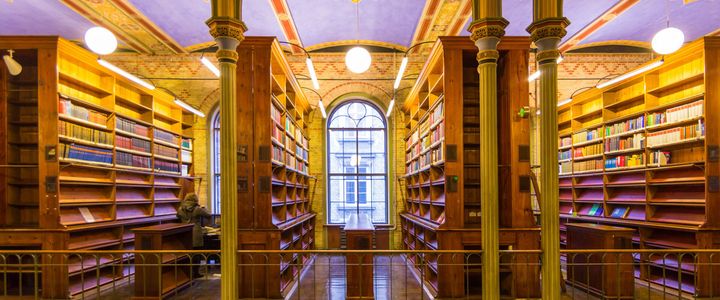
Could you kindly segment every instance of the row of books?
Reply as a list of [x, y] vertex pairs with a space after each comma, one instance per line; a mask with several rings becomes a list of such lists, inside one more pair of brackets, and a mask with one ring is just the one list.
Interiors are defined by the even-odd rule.
[[571, 172], [572, 172], [572, 162], [571, 162], [567, 161], [569, 162], [564, 162], [559, 164], [559, 173], [562, 174], [567, 174]]
[[290, 155], [285, 155], [285, 165], [287, 168], [296, 169], [297, 169], [297, 160], [294, 156]]
[[655, 146], [694, 138], [704, 136], [704, 124], [699, 120], [697, 124], [663, 130], [661, 131], [648, 133], [647, 138], [647, 146]]
[[60, 120], [58, 127], [58, 134], [73, 138], [80, 139], [100, 144], [110, 145], [113, 143], [112, 139], [112, 135], [108, 132], [102, 131], [67, 122]]
[[426, 121], [420, 124], [418, 128], [418, 132], [420, 132], [420, 135], [423, 136], [427, 133], [430, 127], [430, 122]]
[[443, 118], [443, 107], [444, 103], [439, 103], [438, 105], [429, 116], [429, 124], [435, 124], [435, 123]]
[[272, 148], [272, 159], [279, 162], [283, 162], [284, 160], [284, 156], [285, 152], [284, 149], [276, 145], [273, 145]]
[[296, 127], [294, 134], [295, 140], [299, 143], [297, 144], [302, 144], [302, 142], [303, 138], [304, 138], [300, 129]]
[[571, 146], [572, 144], [572, 138], [568, 136], [569, 137], [564, 137], [559, 140], [559, 147], [564, 147]]
[[579, 132], [572, 135], [572, 139], [573, 143], [580, 143], [582, 142], [594, 140], [602, 137], [602, 133], [601, 128], [596, 128], [596, 129]]
[[154, 132], [154, 138], [168, 143], [175, 144], [179, 144], [179, 136], [175, 134], [165, 131], [156, 128], [153, 132]]
[[285, 133], [281, 129], [274, 125], [273, 124], [271, 131], [271, 136], [280, 143], [284, 144], [285, 142]]
[[645, 116], [643, 115], [636, 118], [627, 120], [609, 125], [605, 125], [605, 137], [618, 134], [639, 129], [645, 128]]
[[118, 117], [116, 120], [116, 128], [123, 131], [133, 133], [142, 136], [147, 137], [148, 133], [149, 127], [141, 124], [139, 124], [133, 121]]
[[159, 160], [155, 160], [154, 163], [154, 169], [159, 171], [163, 171], [176, 173], [180, 173], [180, 166], [178, 163], [174, 162], [165, 161]]
[[65, 158], [88, 161], [91, 162], [97, 162], [111, 164], [113, 163], [113, 155], [112, 150], [74, 144], [59, 143], [59, 153], [60, 157]]
[[558, 153], [558, 160], [563, 160], [570, 159], [572, 156], [572, 150], [566, 150]]
[[599, 217], [603, 215], [603, 209], [604, 211], [602, 204], [596, 203], [594, 203], [590, 208], [585, 215], [590, 216], [594, 216]]
[[289, 134], [291, 134], [295, 132], [296, 127], [292, 121], [291, 122], [290, 118], [286, 118], [285, 121], [285, 131]]
[[182, 165], [181, 168], [181, 175], [184, 176], [189, 176], [190, 174], [189, 175], [190, 166], [188, 165]]
[[616, 137], [610, 138], [605, 140], [604, 144], [605, 152], [609, 152], [622, 150], [637, 149], [642, 149], [644, 146], [645, 138], [643, 133], [636, 133], [631, 136], [626, 138]]
[[648, 163], [654, 165], [663, 166], [661, 165], [666, 165], [671, 163], [671, 152], [667, 151], [661, 151], [657, 150], [659, 151], [654, 151], [650, 153], [650, 158]]
[[181, 158], [182, 162], [187, 163], [192, 163], [192, 152], [187, 150], [183, 150], [185, 149], [181, 150]]
[[279, 124], [282, 124], [281, 119], [282, 121], [282, 114], [281, 110], [276, 107], [272, 102], [271, 104], [271, 116], [272, 120], [273, 120]]
[[641, 166], [645, 164], [645, 153], [640, 153], [642, 154], [624, 155], [611, 158], [605, 160], [605, 169], [611, 169], [615, 168], [628, 167]]
[[407, 141], [407, 145], [412, 145], [416, 143], [414, 142], [417, 142], [419, 138], [419, 133], [418, 131], [414, 131], [410, 137], [409, 137]]
[[301, 147], [302, 146], [296, 145], [296, 152], [295, 154], [300, 157], [304, 159], [304, 160], [308, 160], [308, 151]]
[[116, 164], [121, 165], [134, 167], [141, 168], [151, 168], [151, 158], [145, 156], [135, 155], [130, 153], [120, 152], [116, 152]]
[[174, 148], [158, 144], [154, 144], [153, 149], [154, 147], [154, 154], [168, 157], [177, 158], [178, 156], [178, 150]]
[[151, 142], [147, 140], [143, 140], [141, 139], [122, 136], [117, 135], [116, 140], [116, 146], [121, 148], [150, 153], [151, 149]]
[[597, 160], [591, 160], [585, 161], [575, 162], [572, 164], [574, 173], [575, 172], [582, 172], [587, 171], [602, 170], [603, 168], [603, 162], [602, 158]]
[[412, 173], [417, 171], [421, 168], [419, 159], [414, 161], [412, 161], [407, 167], [408, 173]]
[[686, 120], [702, 116], [704, 111], [703, 107], [704, 103], [702, 99], [694, 102], [676, 107], [670, 108], [662, 112], [655, 112], [648, 115], [648, 126], [656, 125], [660, 124], [677, 122]]
[[438, 124], [438, 125], [430, 134], [430, 143], [432, 144], [444, 138], [444, 121], [443, 121]]
[[407, 155], [407, 161], [418, 155], [419, 155], [423, 148], [420, 144], [421, 143], [416, 143], [411, 150]]
[[296, 168], [297, 171], [308, 174], [308, 167], [306, 163], [302, 162], [298, 162], [298, 164]]
[[64, 98], [60, 98], [59, 103], [59, 114], [63, 114], [94, 123], [105, 126], [107, 122], [108, 116], [107, 114], [90, 109], [82, 106], [76, 105], [68, 99]]
[[188, 138], [182, 138], [181, 147], [187, 150], [193, 150], [192, 141], [192, 139]]
[[585, 147], [577, 148], [573, 149], [573, 157], [575, 158], [579, 158], [587, 156], [602, 154], [603, 152], [603, 148], [602, 144], [592, 144], [594, 145], [583, 146]]
[[617, 206], [615, 207], [614, 207], [610, 215], [611, 218], [626, 218], [630, 210], [629, 208], [631, 207], [627, 206]]
[[293, 140], [289, 138], [288, 137], [285, 141], [285, 148], [289, 150], [287, 151], [292, 151], [296, 146], [296, 142]]

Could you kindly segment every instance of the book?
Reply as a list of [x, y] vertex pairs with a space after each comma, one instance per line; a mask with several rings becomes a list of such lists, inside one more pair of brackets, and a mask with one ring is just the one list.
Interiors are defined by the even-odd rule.
[[625, 218], [627, 215], [629, 211], [629, 207], [627, 206], [619, 206], [614, 208], [610, 216], [610, 217], [615, 218]]

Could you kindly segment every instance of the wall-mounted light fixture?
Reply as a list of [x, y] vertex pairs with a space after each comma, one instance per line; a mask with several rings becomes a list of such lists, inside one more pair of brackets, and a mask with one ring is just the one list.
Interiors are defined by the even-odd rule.
[[327, 116], [324, 104], [321, 97], [322, 97], [318, 92], [312, 89], [305, 87], [300, 87], [303, 89], [310, 91], [315, 94], [318, 98], [318, 106], [322, 115], [323, 119], [326, 119], [327, 117]]
[[308, 51], [303, 47], [297, 44], [283, 41], [281, 41], [278, 43], [290, 45], [298, 48], [302, 50], [306, 55], [306, 59], [305, 61], [313, 87], [315, 90], [319, 90], [320, 88], [318, 79], [315, 70], [311, 57]]
[[3, 56], [3, 59], [7, 68], [9, 72], [12, 76], [16, 76], [20, 74], [22, 71], [22, 65], [18, 62], [15, 60], [13, 56], [14, 50], [8, 50], [8, 54]]

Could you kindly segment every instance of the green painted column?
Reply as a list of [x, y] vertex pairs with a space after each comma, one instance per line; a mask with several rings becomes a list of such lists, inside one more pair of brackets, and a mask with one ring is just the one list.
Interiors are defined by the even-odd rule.
[[527, 30], [538, 49], [536, 57], [541, 74], [539, 80], [538, 108], [542, 111], [539, 117], [540, 143], [539, 151], [540, 169], [541, 216], [542, 282], [542, 299], [560, 299], [561, 279], [560, 258], [558, 180], [559, 169], [558, 164], [557, 90], [557, 58], [561, 55], [557, 49], [562, 37], [566, 34], [565, 27], [570, 23], [562, 15], [562, 0], [534, 0], [534, 21]]
[[491, 300], [500, 299], [499, 268], [499, 211], [498, 162], [497, 96], [497, 61], [499, 57], [497, 46], [508, 23], [501, 15], [501, 0], [474, 0], [473, 14], [475, 18], [468, 30], [472, 33], [471, 38], [479, 50], [477, 54], [479, 81], [480, 135], [480, 160], [481, 208], [482, 274], [482, 298]]
[[222, 259], [221, 268], [221, 299], [228, 300], [238, 299], [238, 292], [237, 231], [238, 225], [237, 214], [237, 127], [236, 82], [237, 47], [244, 38], [245, 26], [240, 19], [241, 0], [212, 0], [212, 7], [213, 17], [206, 22], [210, 28], [210, 33], [214, 38], [218, 46], [216, 54], [220, 67], [220, 88], [221, 92], [220, 107], [220, 118], [222, 126], [220, 130], [220, 159], [221, 181], [220, 185], [221, 195], [221, 207], [224, 216], [221, 220], [221, 255]]

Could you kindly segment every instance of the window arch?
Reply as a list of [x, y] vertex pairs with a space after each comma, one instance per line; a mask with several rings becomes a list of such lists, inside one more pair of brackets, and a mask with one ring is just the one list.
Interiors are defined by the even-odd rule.
[[333, 110], [327, 123], [327, 153], [328, 179], [327, 208], [328, 222], [332, 224], [343, 224], [352, 213], [364, 213], [369, 215], [374, 223], [387, 224], [389, 219], [387, 141], [387, 123], [383, 113], [374, 105], [366, 101], [354, 100], [343, 103]]
[[210, 123], [210, 149], [211, 153], [210, 166], [211, 181], [210, 185], [211, 193], [211, 203], [210, 207], [212, 214], [221, 214], [220, 197], [221, 193], [220, 192], [220, 108], [216, 108], [211, 116]]

